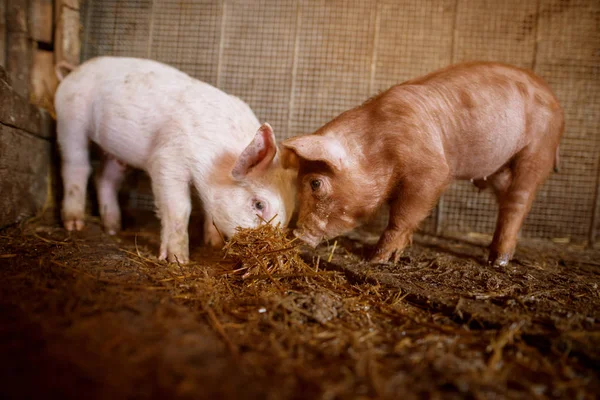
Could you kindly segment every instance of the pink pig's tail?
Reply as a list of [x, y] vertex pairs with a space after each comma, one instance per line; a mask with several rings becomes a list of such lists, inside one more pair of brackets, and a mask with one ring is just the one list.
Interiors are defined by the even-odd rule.
[[59, 81], [61, 81], [65, 78], [66, 74], [64, 76], [61, 70], [62, 69], [66, 69], [68, 74], [70, 72], [77, 67], [65, 61], [59, 61], [55, 66], [55, 73]]

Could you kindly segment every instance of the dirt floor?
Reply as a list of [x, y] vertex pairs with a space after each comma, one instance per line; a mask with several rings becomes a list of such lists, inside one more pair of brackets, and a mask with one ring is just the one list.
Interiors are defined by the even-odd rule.
[[[511, 266], [499, 270], [485, 265], [485, 238], [443, 239], [419, 235], [397, 265], [369, 265], [359, 258], [376, 237], [353, 235], [313, 250], [300, 249], [305, 264], [284, 270], [266, 268], [250, 275], [244, 260], [224, 258], [222, 252], [202, 248], [193, 234], [192, 265], [162, 264], [157, 261], [158, 231], [155, 219], [142, 217], [117, 237], [107, 237], [92, 219], [84, 232], [69, 235], [57, 225], [36, 221], [0, 232], [0, 396], [4, 398], [119, 399], [258, 398], [262, 399], [429, 398], [534, 398], [595, 399], [600, 391], [600, 251], [566, 244], [523, 241]], [[278, 257], [284, 253], [257, 249]]]

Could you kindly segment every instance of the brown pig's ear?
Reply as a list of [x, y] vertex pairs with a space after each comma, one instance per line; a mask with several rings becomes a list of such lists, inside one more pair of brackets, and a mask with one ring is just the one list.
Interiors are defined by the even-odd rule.
[[333, 169], [337, 171], [341, 171], [347, 162], [347, 156], [346, 149], [338, 139], [330, 137], [318, 135], [307, 135], [290, 138], [281, 143], [281, 146], [292, 151], [300, 158], [311, 161], [321, 161], [326, 163]]
[[238, 158], [231, 172], [233, 178], [237, 180], [241, 180], [251, 173], [260, 173], [265, 171], [271, 164], [277, 153], [277, 147], [275, 138], [272, 127], [268, 123], [264, 123], [258, 130], [254, 138]]
[[285, 146], [281, 146], [280, 151], [280, 156], [281, 164], [284, 169], [299, 169], [299, 158], [297, 154], [291, 149]]

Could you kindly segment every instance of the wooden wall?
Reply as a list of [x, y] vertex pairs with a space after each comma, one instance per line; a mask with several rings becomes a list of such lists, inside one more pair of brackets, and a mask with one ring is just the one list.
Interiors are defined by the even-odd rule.
[[[54, 135], [52, 122], [53, 96], [58, 82], [54, 72], [55, 60], [67, 59], [77, 64], [79, 60], [79, 14], [70, 20], [76, 20], [77, 34], [70, 40], [69, 45], [55, 42], [55, 37], [64, 38], [60, 33], [66, 30], [60, 22], [66, 8], [78, 7], [78, 1], [28, 0], [0, 0], [0, 227], [20, 221], [37, 213], [44, 207], [54, 203], [54, 197], [49, 197], [52, 185], [57, 181], [53, 174]], [[59, 23], [55, 23], [56, 16]]]
[[[101, 55], [122, 55], [152, 58], [175, 66], [197, 78], [208, 82], [247, 101], [261, 120], [271, 122], [279, 138], [310, 133], [342, 111], [358, 104], [381, 89], [452, 63], [468, 60], [495, 60], [531, 68], [549, 82], [566, 110], [566, 131], [561, 146], [562, 171], [552, 176], [541, 190], [523, 229], [524, 236], [584, 240], [596, 240], [600, 231], [600, 202], [598, 198], [600, 171], [600, 1], [594, 0], [197, 0], [87, 0], [83, 20], [83, 59]], [[496, 203], [489, 193], [480, 193], [469, 182], [453, 184], [423, 229], [438, 233], [465, 232], [492, 232], [496, 218]], [[132, 195], [134, 206], [153, 204], [146, 192]]]

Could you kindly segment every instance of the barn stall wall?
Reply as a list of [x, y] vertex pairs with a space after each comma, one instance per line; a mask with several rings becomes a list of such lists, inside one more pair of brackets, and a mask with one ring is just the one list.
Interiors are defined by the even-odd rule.
[[0, 0], [0, 228], [22, 221], [37, 214], [45, 207], [50, 205], [53, 178], [53, 125], [51, 117], [41, 106], [49, 108], [54, 90], [53, 52], [48, 48], [52, 47], [53, 23], [52, 0]]
[[[420, 1], [286, 0], [203, 1], [166, 0], [86, 0], [82, 9], [82, 60], [101, 55], [135, 56], [155, 59], [172, 65], [247, 101], [260, 119], [273, 125], [278, 139], [312, 132], [337, 114], [360, 103], [372, 95], [392, 85], [452, 63], [469, 60], [494, 60], [532, 69], [548, 81], [560, 99], [566, 113], [566, 130], [560, 147], [561, 169], [559, 174], [553, 174], [540, 191], [523, 230], [523, 236], [549, 238], [566, 237], [578, 240], [597, 240], [600, 227], [599, 177], [600, 129], [600, 2], [593, 0], [427, 0]], [[492, 232], [495, 224], [497, 207], [491, 193], [479, 193], [469, 182], [458, 182], [451, 186], [421, 229], [440, 234], [456, 232]], [[152, 198], [147, 186], [130, 187], [129, 206], [133, 208], [152, 208]]]

